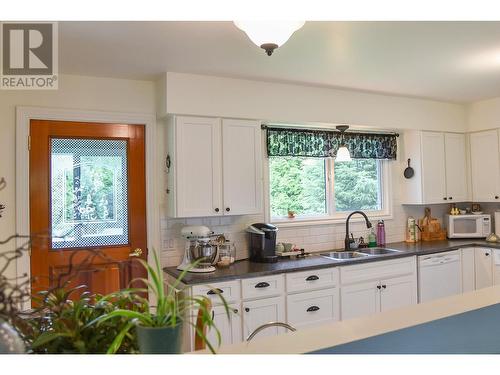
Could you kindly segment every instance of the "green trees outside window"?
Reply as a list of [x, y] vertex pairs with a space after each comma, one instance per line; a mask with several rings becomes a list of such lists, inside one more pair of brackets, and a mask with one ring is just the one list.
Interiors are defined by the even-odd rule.
[[[270, 188], [270, 201], [271, 217], [278, 218], [287, 216], [288, 211], [294, 211], [299, 216], [325, 215], [330, 214], [328, 207], [328, 195], [333, 201], [333, 211], [338, 212], [360, 210], [382, 210], [381, 195], [380, 160], [372, 159], [356, 159], [350, 162], [341, 162], [333, 164], [334, 161], [321, 158], [283, 157], [270, 157], [269, 162]], [[328, 184], [327, 169], [333, 166], [334, 184]]]

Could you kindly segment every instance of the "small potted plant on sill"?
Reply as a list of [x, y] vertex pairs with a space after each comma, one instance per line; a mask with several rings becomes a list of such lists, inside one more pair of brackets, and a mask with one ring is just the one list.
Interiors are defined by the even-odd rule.
[[[217, 339], [217, 346], [221, 340], [220, 332], [215, 325], [211, 316], [211, 303], [206, 297], [191, 297], [179, 292], [178, 287], [189, 268], [182, 272], [172, 285], [167, 285], [165, 280], [164, 275], [157, 253], [153, 251], [154, 259], [154, 267], [142, 260], [138, 260], [147, 271], [149, 279], [144, 278], [133, 280], [142, 282], [147, 288], [126, 289], [120, 292], [131, 296], [143, 306], [140, 312], [123, 308], [117, 309], [101, 316], [90, 323], [98, 326], [111, 319], [122, 317], [127, 318], [129, 322], [116, 337], [107, 352], [114, 353], [121, 345], [121, 340], [127, 335], [130, 330], [135, 329], [139, 350], [142, 354], [174, 354], [181, 353], [183, 325], [187, 323], [194, 326], [198, 338], [202, 340], [211, 352], [215, 353], [215, 346], [207, 339], [204, 328], [214, 329]], [[202, 324], [194, 325], [187, 317], [188, 312], [198, 310], [198, 319]], [[156, 305], [152, 306], [147, 299], [140, 295], [146, 291], [153, 294]], [[226, 311], [228, 319], [230, 319], [230, 310], [225, 300], [220, 293], [217, 293]]]

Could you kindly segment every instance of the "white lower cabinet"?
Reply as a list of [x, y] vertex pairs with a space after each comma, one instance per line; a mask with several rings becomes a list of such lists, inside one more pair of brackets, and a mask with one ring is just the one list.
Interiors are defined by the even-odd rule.
[[475, 289], [481, 289], [487, 287], [491, 287], [493, 284], [493, 250], [489, 248], [476, 247], [475, 250]]
[[381, 296], [380, 309], [382, 312], [401, 307], [411, 305], [417, 303], [417, 284], [415, 276], [411, 275], [394, 278], [381, 281], [381, 287], [380, 292]]
[[[221, 344], [228, 345], [238, 343], [242, 341], [242, 328], [241, 313], [239, 305], [229, 305], [229, 318], [225, 306], [215, 306], [213, 309], [213, 320], [220, 334]], [[210, 343], [216, 348], [218, 341], [216, 331], [215, 329], [210, 329], [207, 333], [207, 337]]]
[[373, 314], [417, 303], [417, 282], [416, 257], [409, 257], [390, 260], [342, 267], [340, 271], [341, 289], [341, 316], [342, 320]]
[[464, 293], [474, 291], [475, 287], [475, 263], [474, 258], [475, 254], [475, 248], [465, 248], [461, 249], [462, 261], [462, 292]]
[[[250, 301], [245, 301], [242, 303], [243, 329], [243, 339], [246, 339], [255, 329], [264, 324], [271, 322], [286, 322], [285, 305], [285, 298], [280, 296], [281, 297], [267, 298]], [[270, 327], [260, 332], [256, 337], [272, 336], [284, 333], [284, 329], [279, 327]]]
[[339, 292], [338, 288], [330, 288], [328, 289], [318, 290], [314, 291], [288, 295], [287, 298], [287, 309], [288, 323], [295, 328], [300, 328], [306, 326], [310, 326], [328, 322], [336, 321], [340, 319], [339, 296]]
[[374, 314], [380, 311], [380, 290], [378, 289], [379, 283], [378, 281], [370, 281], [366, 282], [358, 283], [351, 285], [342, 286], [341, 291], [341, 316], [343, 320], [354, 318], [367, 315]]

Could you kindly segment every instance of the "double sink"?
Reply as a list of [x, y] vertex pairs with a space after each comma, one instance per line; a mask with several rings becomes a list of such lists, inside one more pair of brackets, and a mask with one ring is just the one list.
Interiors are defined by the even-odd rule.
[[361, 259], [368, 257], [375, 257], [393, 254], [401, 252], [400, 250], [378, 247], [371, 248], [365, 248], [353, 251], [341, 251], [325, 253], [320, 254], [321, 256], [338, 261], [354, 260]]

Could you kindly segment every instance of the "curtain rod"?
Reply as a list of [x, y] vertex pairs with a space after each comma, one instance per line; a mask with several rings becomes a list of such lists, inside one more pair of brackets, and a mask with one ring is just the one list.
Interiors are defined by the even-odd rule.
[[[285, 129], [301, 131], [300, 130], [306, 131], [308, 130], [315, 131], [336, 132], [340, 133], [337, 129], [322, 128], [304, 127], [292, 126], [288, 126], [272, 125], [261, 124], [261, 129]], [[389, 135], [393, 135], [399, 138], [399, 133], [395, 132], [372, 131], [347, 131], [344, 133], [357, 134], [372, 134]]]

